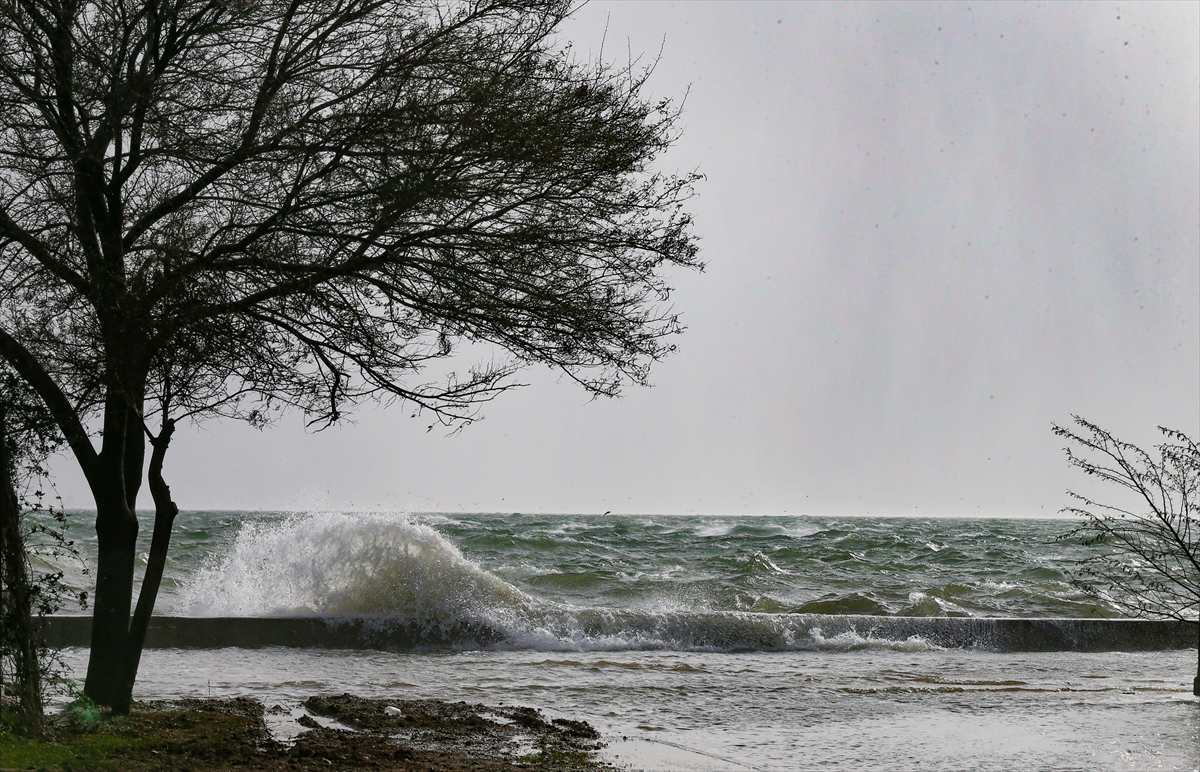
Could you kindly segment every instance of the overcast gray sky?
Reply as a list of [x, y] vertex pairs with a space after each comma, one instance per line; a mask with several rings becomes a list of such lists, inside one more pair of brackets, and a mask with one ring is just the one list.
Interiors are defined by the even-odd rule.
[[[1159, 424], [1200, 432], [1200, 3], [934, 3], [896, 4], [592, 2], [561, 30], [582, 57], [662, 56], [650, 84], [655, 96], [686, 96], [685, 134], [662, 167], [705, 174], [692, 207], [708, 271], [677, 276], [674, 301], [688, 325], [678, 353], [655, 370], [653, 388], [630, 390], [623, 399], [589, 402], [582, 390], [542, 369], [527, 373], [531, 386], [486, 406], [485, 419], [453, 437], [427, 432], [403, 410], [360, 409], [353, 424], [311, 436], [295, 414], [268, 431], [215, 423], [178, 432], [165, 468], [177, 501], [185, 509], [378, 508], [430, 511], [1046, 515], [1065, 505], [1064, 489], [1077, 483], [1049, 426], [1078, 413], [1136, 442], [1154, 442]], [[58, 465], [60, 489], [68, 506], [90, 506], [85, 487], [69, 460]]]

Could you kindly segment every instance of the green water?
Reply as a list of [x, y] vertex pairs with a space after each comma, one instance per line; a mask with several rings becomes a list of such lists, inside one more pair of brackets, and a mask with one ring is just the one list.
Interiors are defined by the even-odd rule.
[[[454, 557], [455, 567], [437, 569], [465, 574], [480, 571], [537, 600], [579, 607], [653, 611], [724, 611], [947, 616], [1092, 617], [1117, 615], [1113, 609], [1097, 604], [1069, 584], [1068, 571], [1086, 552], [1079, 544], [1059, 539], [1074, 525], [1070, 520], [763, 516], [632, 516], [485, 514], [186, 512], [179, 515], [158, 609], [196, 613], [273, 613], [272, 598], [280, 597], [281, 586], [335, 585], [341, 575], [362, 582], [364, 562], [389, 574], [390, 587], [421, 593], [427, 567], [410, 556], [387, 568], [415, 537], [429, 559]], [[95, 546], [87, 513], [72, 513], [73, 533], [88, 563]], [[86, 586], [88, 579], [69, 569], [71, 581]], [[319, 605], [320, 599], [293, 598], [293, 604]], [[149, 525], [143, 528], [143, 550], [148, 549]], [[412, 587], [400, 587], [410, 573]]]

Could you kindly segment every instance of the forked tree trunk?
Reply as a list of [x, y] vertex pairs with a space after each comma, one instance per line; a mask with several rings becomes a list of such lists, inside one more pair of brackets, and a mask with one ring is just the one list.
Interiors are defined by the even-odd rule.
[[9, 628], [8, 633], [13, 645], [14, 683], [18, 696], [23, 730], [27, 735], [38, 737], [44, 733], [44, 719], [42, 699], [39, 631], [34, 621], [32, 608], [33, 594], [23, 535], [20, 526], [20, 509], [6, 443], [7, 432], [6, 417], [0, 411], [0, 560], [3, 564], [3, 587], [7, 602], [4, 621]]
[[95, 704], [111, 708], [116, 715], [128, 713], [141, 650], [161, 579], [175, 511], [161, 473], [163, 458], [174, 426], [169, 420], [156, 440], [149, 476], [156, 505], [156, 521], [150, 558], [136, 614], [131, 618], [138, 526], [135, 505], [142, 478], [145, 444], [143, 408], [145, 373], [131, 356], [123, 363], [111, 363], [113, 372], [125, 372], [128, 376], [109, 384], [104, 408], [103, 445], [87, 478], [97, 507], [96, 529], [98, 546], [89, 661], [84, 692]]

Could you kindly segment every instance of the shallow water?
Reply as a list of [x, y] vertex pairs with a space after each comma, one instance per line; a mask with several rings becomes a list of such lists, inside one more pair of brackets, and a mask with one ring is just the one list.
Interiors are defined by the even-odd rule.
[[[253, 695], [267, 703], [291, 707], [309, 695], [348, 692], [372, 697], [429, 698], [536, 706], [555, 716], [588, 719], [606, 735], [609, 757], [634, 769], [660, 771], [843, 769], [848, 770], [1192, 770], [1200, 768], [1200, 705], [1187, 691], [1197, 663], [1194, 651], [1088, 654], [1066, 653], [995, 654], [965, 650], [911, 652], [888, 650], [735, 653], [649, 651], [552, 653], [533, 651], [473, 651], [450, 653], [224, 649], [146, 651], [136, 692], [139, 698]], [[82, 672], [87, 651], [68, 650], [68, 662]]]

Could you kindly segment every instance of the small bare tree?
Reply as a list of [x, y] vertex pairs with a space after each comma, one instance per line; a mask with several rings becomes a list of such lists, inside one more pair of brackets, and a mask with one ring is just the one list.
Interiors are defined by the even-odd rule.
[[[1159, 427], [1166, 441], [1154, 447], [1158, 457], [1118, 438], [1101, 428], [1074, 415], [1075, 428], [1054, 425], [1053, 432], [1073, 443], [1065, 449], [1069, 463], [1087, 474], [1121, 487], [1128, 493], [1125, 506], [1100, 503], [1076, 492], [1068, 492], [1078, 503], [1061, 511], [1084, 518], [1084, 523], [1063, 537], [1098, 548], [1077, 567], [1073, 583], [1080, 589], [1135, 616], [1194, 621], [1200, 609], [1200, 446], [1182, 432]], [[1200, 697], [1200, 658], [1193, 692]]]
[[[46, 506], [40, 484], [46, 481], [45, 459], [62, 445], [61, 435], [39, 399], [14, 375], [0, 364], [0, 691], [17, 710], [21, 729], [30, 737], [44, 734], [44, 696], [48, 683], [55, 681], [61, 661], [42, 635], [42, 618], [60, 610], [68, 593], [62, 582], [62, 570], [37, 570], [30, 562], [33, 555], [59, 563], [62, 557], [76, 553], [64, 535], [65, 515], [61, 509]], [[81, 603], [86, 603], [86, 594], [77, 594]]]

